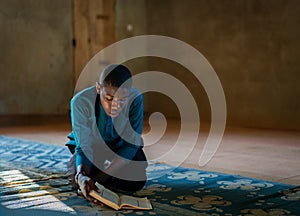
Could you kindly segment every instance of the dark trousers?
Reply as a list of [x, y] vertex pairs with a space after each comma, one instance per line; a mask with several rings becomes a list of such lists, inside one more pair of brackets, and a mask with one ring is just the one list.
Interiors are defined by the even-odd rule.
[[[140, 148], [132, 160], [137, 161], [142, 161], [141, 165], [137, 167], [137, 166], [133, 167], [132, 163], [128, 163], [126, 166], [121, 168], [127, 170], [132, 170], [140, 175], [141, 179], [145, 179], [145, 180], [141, 181], [134, 181], [126, 180], [118, 178], [112, 176], [108, 176], [107, 181], [106, 179], [105, 183], [101, 177], [104, 175], [108, 175], [103, 173], [100, 169], [93, 165], [91, 168], [91, 172], [88, 176], [97, 182], [108, 188], [113, 190], [136, 191], [142, 189], [146, 182], [146, 173], [146, 169], [148, 164], [144, 153], [142, 148]], [[75, 183], [76, 165], [76, 157], [75, 153], [74, 153], [68, 164], [68, 171], [70, 184], [72, 185], [73, 189], [77, 189], [78, 187], [79, 186]]]
[[122, 166], [122, 170], [134, 171], [135, 173], [139, 173], [140, 180], [141, 179], [145, 179], [145, 180], [141, 181], [134, 181], [126, 180], [111, 176], [104, 182], [102, 181], [101, 176], [106, 175], [99, 169], [95, 166], [92, 166], [90, 174], [90, 177], [99, 183], [108, 188], [113, 189], [117, 189], [127, 191], [136, 191], [142, 189], [146, 182], [146, 174], [146, 169], [148, 164], [144, 153], [142, 149], [140, 148], [132, 160], [137, 161], [143, 161], [141, 165], [133, 167], [132, 163], [129, 163], [123, 167]]

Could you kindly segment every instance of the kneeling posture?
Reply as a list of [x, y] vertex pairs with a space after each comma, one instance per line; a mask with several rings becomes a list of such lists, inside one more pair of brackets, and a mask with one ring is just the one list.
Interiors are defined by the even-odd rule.
[[102, 71], [99, 81], [96, 85], [83, 90], [75, 95], [71, 101], [71, 110], [72, 132], [68, 137], [71, 140], [66, 144], [74, 155], [69, 164], [69, 172], [73, 173], [73, 186], [78, 188], [79, 192], [83, 194], [88, 200], [94, 200], [89, 196], [89, 192], [96, 189], [95, 181], [109, 188], [130, 191], [135, 191], [139, 190], [145, 185], [147, 161], [143, 149], [143, 141], [141, 136], [143, 120], [143, 101], [142, 94], [136, 89], [132, 87], [131, 74], [128, 68], [122, 65], [109, 65]]

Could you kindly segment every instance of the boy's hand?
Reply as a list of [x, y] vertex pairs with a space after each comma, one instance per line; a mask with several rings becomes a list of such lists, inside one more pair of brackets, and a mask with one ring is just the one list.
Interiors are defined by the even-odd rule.
[[100, 192], [100, 191], [96, 186], [94, 180], [90, 178], [89, 177], [82, 174], [83, 173], [78, 173], [75, 178], [83, 196], [88, 200], [95, 203], [100, 203], [99, 201], [95, 199], [90, 196], [89, 195], [90, 191], [94, 190], [98, 192]]

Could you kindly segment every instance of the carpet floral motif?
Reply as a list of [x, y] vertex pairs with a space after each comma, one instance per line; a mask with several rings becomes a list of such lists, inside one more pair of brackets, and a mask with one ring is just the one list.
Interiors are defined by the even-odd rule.
[[254, 181], [250, 179], [238, 179], [240, 180], [226, 181], [218, 181], [217, 184], [221, 185], [220, 188], [230, 190], [235, 190], [237, 189], [249, 191], [256, 191], [260, 190], [264, 188], [268, 188], [273, 187], [273, 184], [265, 182], [254, 183]]

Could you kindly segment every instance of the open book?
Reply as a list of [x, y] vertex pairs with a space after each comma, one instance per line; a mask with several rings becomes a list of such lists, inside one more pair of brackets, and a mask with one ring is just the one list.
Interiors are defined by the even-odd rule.
[[119, 195], [110, 190], [106, 188], [102, 185], [96, 182], [96, 186], [100, 189], [100, 193], [96, 191], [92, 190], [89, 194], [89, 195], [103, 203], [107, 205], [116, 210], [123, 209], [134, 209], [147, 210], [151, 210], [152, 208], [151, 202], [146, 198], [148, 197], [141, 198], [125, 195], [117, 196]]

